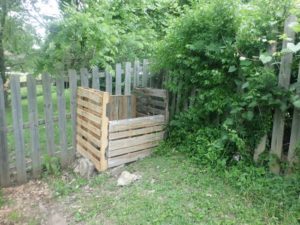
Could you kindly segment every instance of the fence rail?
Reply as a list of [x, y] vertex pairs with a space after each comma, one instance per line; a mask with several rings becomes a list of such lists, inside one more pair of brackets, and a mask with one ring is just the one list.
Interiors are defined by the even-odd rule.
[[[59, 156], [62, 166], [66, 166], [74, 158], [76, 146], [76, 127], [77, 87], [82, 86], [110, 92], [111, 94], [124, 95], [129, 95], [134, 87], [148, 87], [154, 84], [153, 77], [150, 75], [148, 67], [148, 60], [137, 61], [133, 62], [127, 62], [123, 64], [117, 64], [114, 71], [100, 71], [96, 66], [90, 70], [83, 68], [78, 71], [70, 69], [65, 76], [57, 77], [45, 73], [40, 77], [34, 77], [31, 75], [26, 75], [26, 80], [20, 81], [20, 75], [9, 75], [9, 85], [3, 83], [0, 77], [0, 186], [7, 186], [13, 183], [22, 183], [26, 182], [29, 176], [39, 177], [41, 173], [43, 161], [49, 156]], [[10, 107], [5, 106], [5, 91], [7, 91], [10, 101]], [[38, 95], [38, 88], [42, 90], [42, 95]], [[26, 97], [22, 97], [22, 92], [26, 93]]]

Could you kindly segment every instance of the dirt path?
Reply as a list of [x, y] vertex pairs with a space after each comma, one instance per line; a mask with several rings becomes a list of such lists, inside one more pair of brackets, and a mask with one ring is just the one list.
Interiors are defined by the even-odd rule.
[[67, 214], [62, 205], [53, 199], [53, 193], [45, 182], [39, 181], [31, 181], [28, 183], [17, 187], [13, 187], [2, 189], [5, 201], [5, 205], [0, 209], [0, 225], [36, 225], [40, 224], [45, 225], [67, 225], [68, 221]]

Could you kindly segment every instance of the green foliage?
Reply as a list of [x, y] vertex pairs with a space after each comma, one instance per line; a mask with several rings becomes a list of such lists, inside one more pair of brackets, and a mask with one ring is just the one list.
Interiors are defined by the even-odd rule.
[[48, 175], [52, 175], [56, 176], [60, 175], [61, 171], [60, 161], [58, 157], [54, 157], [47, 155], [45, 155], [43, 164], [45, 172]]
[[90, 0], [84, 2], [82, 9], [79, 9], [71, 5], [64, 8], [64, 18], [51, 26], [49, 35], [44, 46], [41, 51], [42, 56], [38, 63], [38, 71], [47, 71], [53, 73], [63, 71], [68, 68], [77, 68], [81, 66], [89, 66], [96, 65], [102, 68], [109, 67], [112, 63], [139, 58], [147, 57], [152, 53], [153, 44], [164, 35], [164, 29], [169, 18], [173, 15], [177, 15], [180, 10], [176, 0], [168, 0], [160, 1], [156, 0], [146, 1], [140, 1], [134, 0], [125, 2], [121, 0], [113, 1], [94, 1]]
[[[273, 110], [277, 108], [286, 113], [293, 103], [295, 106], [299, 105], [299, 100], [294, 90], [287, 91], [277, 85], [278, 64], [281, 56], [281, 49], [273, 54], [267, 52], [269, 45], [276, 43], [281, 46], [280, 36], [283, 29], [283, 24], [292, 6], [291, 1], [255, 0], [245, 3], [229, 0], [214, 0], [212, 1], [197, 1], [191, 8], [187, 8], [183, 16], [174, 20], [167, 32], [167, 36], [159, 44], [155, 59], [154, 69], [168, 71], [169, 80], [166, 86], [173, 94], [182, 93], [182, 99], [187, 100], [184, 96], [189, 96], [191, 90], [196, 89], [193, 107], [178, 114], [170, 124], [170, 137], [175, 146], [184, 143], [189, 148], [183, 148], [205, 164], [222, 168], [233, 164], [235, 156], [242, 157], [243, 161], [251, 162], [254, 150], [263, 135], [271, 130]], [[293, 78], [297, 73], [297, 64], [293, 70]], [[182, 102], [177, 102], [179, 109], [183, 108]]]
[[4, 202], [2, 190], [0, 188], [0, 208], [3, 206]]

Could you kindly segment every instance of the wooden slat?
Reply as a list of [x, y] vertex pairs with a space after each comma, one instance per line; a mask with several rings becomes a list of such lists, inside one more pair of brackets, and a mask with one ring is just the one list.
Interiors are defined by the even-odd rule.
[[84, 120], [78, 116], [77, 117], [77, 124], [84, 127], [85, 128], [89, 130], [89, 131], [94, 133], [95, 135], [99, 135], [100, 138], [101, 132], [100, 126], [95, 126], [95, 124], [89, 123], [90, 122]]
[[111, 72], [105, 71], [106, 85], [106, 90], [105, 88], [106, 92], [107, 92], [111, 94], [112, 94], [112, 75], [109, 73]]
[[61, 159], [61, 163], [63, 167], [66, 167], [67, 166], [69, 162], [68, 155], [67, 143], [67, 139], [66, 132], [67, 134], [66, 125], [66, 116], [65, 118], [66, 112], [66, 102], [64, 92], [64, 79], [60, 78], [57, 78], [56, 81], [58, 108], [59, 125], [59, 129], [60, 135], [59, 134], [60, 140]]
[[160, 115], [155, 115], [157, 116], [150, 116], [137, 118], [129, 119], [114, 121], [110, 121], [109, 124], [109, 131], [112, 132], [118, 132], [133, 129], [141, 128], [145, 127], [158, 125], [162, 125], [165, 123], [164, 120], [164, 116]]
[[95, 157], [100, 159], [100, 149], [98, 149], [92, 144], [87, 140], [85, 140], [79, 135], [77, 135], [77, 143], [78, 143], [82, 146], [84, 146], [87, 150], [89, 152], [95, 156]]
[[157, 126], [156, 126], [144, 128], [133, 130], [129, 130], [120, 132], [112, 133], [109, 134], [109, 139], [112, 140], [128, 137], [136, 136], [138, 135], [147, 134], [164, 130], [164, 126], [163, 125], [159, 125]]
[[93, 66], [92, 73], [92, 88], [95, 89], [100, 90], [100, 77], [99, 70], [97, 66], [95, 66], [94, 68]]
[[70, 107], [71, 111], [72, 127], [72, 138], [73, 154], [73, 158], [76, 152], [76, 127], [77, 109], [77, 100], [76, 102], [77, 96], [77, 75], [75, 70], [69, 70], [69, 74], [70, 92]]
[[[296, 154], [296, 149], [300, 142], [300, 110], [296, 108], [294, 108], [293, 118], [292, 125], [290, 140], [288, 155], [288, 160], [290, 167], [291, 167], [298, 162], [299, 162], [299, 158]], [[299, 65], [298, 78], [298, 82], [300, 82], [300, 63]], [[300, 87], [297, 88], [297, 93], [300, 98]]]
[[148, 85], [148, 77], [149, 79], [148, 74], [148, 61], [149, 60], [145, 59], [143, 61], [143, 72], [142, 81], [142, 85], [143, 87], [147, 87]]
[[115, 94], [117, 95], [121, 95], [122, 93], [122, 69], [121, 64], [116, 64], [116, 81]]
[[102, 98], [103, 92], [97, 91], [99, 92], [93, 92], [92, 90], [79, 87], [77, 90], [77, 93], [78, 97], [83, 97], [87, 98], [92, 101], [93, 101], [97, 104], [102, 104]]
[[101, 136], [100, 134], [96, 135], [95, 135], [87, 129], [86, 128], [81, 126], [82, 125], [78, 125], [77, 128], [77, 134], [81, 136], [84, 136], [85, 137], [96, 145], [99, 145], [100, 147], [101, 143], [100, 136]]
[[139, 87], [139, 76], [140, 66], [140, 62], [137, 60], [134, 61], [133, 77], [133, 88]]
[[45, 123], [46, 130], [45, 128], [46, 133], [47, 141], [46, 139], [48, 154], [51, 156], [55, 155], [54, 154], [55, 147], [54, 140], [54, 133], [53, 114], [53, 105], [52, 100], [51, 83], [51, 79], [50, 75], [46, 73], [42, 75], [43, 94], [44, 102]]
[[107, 116], [107, 109], [109, 102], [109, 95], [106, 91], [105, 94], [103, 96], [103, 106], [102, 104], [103, 110], [102, 118], [101, 131], [101, 141], [100, 166], [100, 170], [103, 171], [107, 169], [108, 167], [107, 159], [106, 159], [108, 144], [108, 134], [109, 124], [109, 120]]
[[92, 121], [94, 124], [99, 126], [100, 128], [101, 124], [101, 119], [100, 117], [95, 115], [91, 113], [86, 110], [82, 109], [78, 107], [77, 110], [77, 114], [87, 119], [88, 120]]
[[154, 108], [149, 105], [147, 106], [141, 104], [137, 104], [137, 111], [139, 112], [146, 113], [150, 115], [152, 114], [153, 116], [153, 114], [156, 115], [165, 115], [165, 111], [163, 110]]
[[88, 80], [89, 75], [88, 70], [85, 68], [81, 68], [80, 71], [81, 82], [81, 86], [84, 87], [88, 88], [89, 86], [89, 78]]
[[98, 171], [100, 171], [101, 167], [100, 169], [100, 164], [98, 159], [96, 159], [93, 155], [88, 152], [87, 151], [84, 147], [79, 144], [77, 146], [77, 151], [81, 154], [88, 159], [92, 161]]
[[32, 167], [33, 177], [38, 178], [41, 174], [41, 165], [40, 146], [39, 142], [38, 115], [37, 102], [36, 87], [35, 78], [31, 75], [27, 75], [28, 98], [28, 108], [29, 114], [30, 132], [31, 138], [32, 160]]
[[109, 168], [118, 166], [126, 163], [133, 162], [148, 156], [151, 154], [152, 149], [147, 149], [145, 150], [131, 153], [117, 157], [111, 158], [108, 159], [108, 166]]
[[25, 148], [23, 132], [23, 119], [20, 89], [20, 83], [19, 76], [13, 75], [15, 76], [11, 76], [10, 84], [11, 88], [12, 107], [13, 115], [14, 136], [16, 155], [17, 178], [17, 180], [19, 184], [24, 183], [27, 181], [26, 169], [25, 156]]
[[132, 72], [131, 64], [130, 62], [126, 62], [125, 69], [125, 90], [124, 94], [126, 95], [130, 95], [131, 93], [131, 70]]
[[112, 151], [108, 151], [108, 157], [110, 158], [126, 154], [133, 152], [135, 152], [143, 150], [157, 147], [159, 145], [160, 141], [152, 141], [154, 142], [149, 142], [144, 144], [133, 146], [127, 148], [123, 148], [116, 150]]
[[[271, 149], [270, 153], [275, 156], [280, 160], [281, 159], [283, 143], [285, 118], [284, 114], [280, 109], [276, 109], [274, 116], [274, 119], [272, 135]], [[292, 65], [293, 57], [293, 53], [287, 53], [282, 57], [279, 75], [279, 86], [284, 87], [282, 88], [288, 89], [290, 84], [291, 69]], [[288, 43], [294, 43], [295, 37], [295, 32], [290, 24], [297, 23], [297, 17], [291, 16], [285, 21], [285, 28], [284, 33], [288, 36], [283, 42], [282, 49], [287, 49]], [[274, 160], [270, 165], [270, 169], [272, 173], [279, 174], [280, 172], [280, 165], [278, 161]]]
[[102, 115], [102, 107], [100, 105], [94, 104], [95, 103], [89, 101], [83, 100], [80, 98], [78, 98], [77, 101], [77, 105], [83, 107], [87, 108], [93, 112], [94, 114], [98, 115]]
[[158, 132], [156, 133], [148, 134], [141, 136], [129, 138], [118, 140], [114, 140], [109, 142], [109, 151], [112, 151], [118, 149], [125, 148], [150, 142], [155, 141], [162, 140], [164, 135], [164, 132]]
[[1, 145], [0, 150], [0, 186], [4, 187], [8, 186], [10, 182], [9, 175], [9, 169], [8, 148], [7, 135], [6, 130], [7, 128], [6, 119], [5, 103], [4, 92], [3, 82], [0, 76], [0, 141]]
[[165, 98], [163, 99], [167, 98], [167, 91], [163, 89], [159, 89], [147, 88], [135, 88], [134, 91], [135, 92], [138, 94], [146, 95], [156, 97]]

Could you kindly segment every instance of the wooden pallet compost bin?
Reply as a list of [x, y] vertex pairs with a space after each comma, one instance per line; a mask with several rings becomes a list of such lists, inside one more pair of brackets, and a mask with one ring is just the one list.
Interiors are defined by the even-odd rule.
[[100, 91], [93, 89], [79, 87], [77, 93], [77, 151], [82, 155], [90, 160], [94, 164], [98, 171], [103, 171], [109, 168], [135, 161], [150, 155], [152, 149], [157, 146], [164, 137], [164, 130], [166, 122], [168, 119], [168, 103], [167, 92], [161, 89], [139, 88], [135, 89], [132, 95], [119, 96], [111, 95], [107, 92]]

